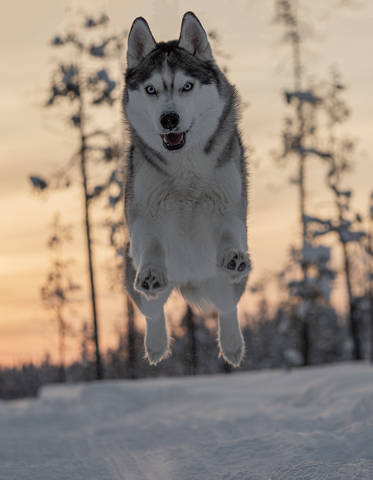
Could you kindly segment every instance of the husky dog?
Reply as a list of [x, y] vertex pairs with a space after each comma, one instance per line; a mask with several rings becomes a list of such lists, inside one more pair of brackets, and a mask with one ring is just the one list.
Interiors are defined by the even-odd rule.
[[123, 106], [131, 138], [131, 145], [127, 159], [127, 176], [125, 194], [126, 216], [130, 238], [126, 254], [126, 286], [132, 298], [146, 318], [145, 351], [150, 364], [156, 364], [169, 353], [169, 344], [163, 307], [171, 291], [177, 287], [186, 300], [204, 310], [215, 308], [219, 315], [218, 337], [221, 354], [231, 365], [238, 366], [244, 354], [244, 343], [237, 317], [237, 304], [244, 290], [251, 266], [247, 250], [246, 216], [247, 212], [247, 173], [244, 152], [237, 126], [237, 103], [235, 90], [215, 63], [207, 36], [200, 22], [191, 11], [183, 16], [179, 40], [156, 43], [147, 23], [142, 17], [135, 20], [129, 34]]

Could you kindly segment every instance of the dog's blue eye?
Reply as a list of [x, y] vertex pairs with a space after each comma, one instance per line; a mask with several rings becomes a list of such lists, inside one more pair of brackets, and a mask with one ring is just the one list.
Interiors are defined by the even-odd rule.
[[194, 84], [190, 82], [186, 82], [183, 87], [182, 90], [184, 91], [188, 91], [192, 90], [194, 85], [192, 85]]
[[146, 86], [145, 90], [147, 94], [151, 95], [155, 95], [156, 94], [156, 90], [154, 86], [153, 85], [150, 85]]

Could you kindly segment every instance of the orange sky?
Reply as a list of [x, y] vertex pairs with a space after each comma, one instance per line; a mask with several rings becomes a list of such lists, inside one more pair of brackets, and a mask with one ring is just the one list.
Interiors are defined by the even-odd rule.
[[[76, 225], [74, 245], [68, 251], [76, 260], [75, 270], [84, 284], [85, 254], [81, 247], [83, 239], [80, 223], [80, 195], [74, 189], [40, 198], [33, 195], [26, 179], [31, 172], [49, 173], [68, 159], [74, 147], [73, 133], [60, 120], [57, 113], [47, 113], [42, 107], [55, 52], [48, 45], [49, 39], [60, 30], [65, 20], [65, 2], [51, 2], [47, 0], [35, 0], [29, 2], [10, 2], [0, 20], [0, 52], [2, 60], [0, 102], [0, 147], [1, 169], [0, 210], [1, 215], [0, 234], [0, 365], [40, 359], [47, 351], [55, 350], [56, 338], [54, 325], [40, 303], [39, 292], [47, 271], [48, 254], [46, 250], [47, 228], [55, 212], [60, 211], [64, 221]], [[116, 29], [128, 28], [135, 17], [141, 15], [148, 19], [156, 39], [170, 39], [178, 36], [182, 13], [193, 9], [207, 28], [217, 29], [222, 37], [223, 49], [231, 55], [229, 77], [237, 86], [242, 98], [250, 104], [243, 114], [242, 127], [245, 142], [255, 148], [254, 161], [251, 170], [250, 243], [255, 269], [254, 278], [281, 268], [286, 258], [290, 243], [297, 235], [296, 212], [297, 191], [286, 182], [292, 172], [291, 168], [281, 171], [274, 165], [269, 152], [279, 144], [279, 133], [286, 110], [280, 92], [287, 86], [291, 86], [291, 68], [288, 48], [278, 44], [280, 29], [272, 25], [273, 0], [197, 1], [175, 1], [171, 0], [141, 1], [108, 0], [97, 4], [105, 5]], [[304, 15], [313, 21], [316, 32], [314, 40], [310, 41], [305, 52], [309, 72], [315, 79], [326, 78], [330, 64], [338, 64], [348, 88], [347, 99], [353, 114], [344, 129], [359, 139], [359, 152], [356, 158], [356, 167], [348, 182], [355, 190], [355, 207], [366, 211], [369, 191], [373, 188], [373, 163], [370, 155], [373, 145], [371, 130], [373, 69], [370, 52], [372, 41], [373, 3], [361, 0], [354, 9], [336, 8], [337, 0], [316, 0], [312, 2], [302, 2]], [[105, 267], [111, 254], [101, 235], [96, 250], [98, 271], [99, 303], [103, 346], [111, 345], [115, 330], [123, 322], [122, 299], [117, 293], [111, 292]], [[324, 173], [319, 163], [310, 169], [309, 190], [312, 195], [310, 209], [321, 213], [330, 207], [330, 200], [320, 179]], [[77, 322], [89, 317], [88, 303], [83, 292]], [[337, 296], [338, 308], [342, 306], [341, 296]], [[68, 4], [83, 5], [76, 1]]]

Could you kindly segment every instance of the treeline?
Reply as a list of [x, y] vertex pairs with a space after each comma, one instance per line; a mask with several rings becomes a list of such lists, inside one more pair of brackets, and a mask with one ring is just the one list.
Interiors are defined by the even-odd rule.
[[[208, 319], [193, 313], [191, 319], [188, 307], [175, 330], [171, 324], [172, 352], [170, 357], [154, 367], [144, 360], [143, 334], [135, 328], [130, 349], [126, 330], [118, 334], [117, 345], [103, 353], [102, 358], [103, 375], [105, 379], [135, 379], [168, 376], [201, 375], [223, 373], [230, 373], [233, 369], [218, 356], [214, 315]], [[261, 291], [256, 313], [243, 315], [242, 329], [246, 345], [246, 354], [241, 367], [236, 371], [249, 371], [261, 369], [280, 368], [289, 369], [302, 365], [303, 359], [299, 350], [299, 332], [289, 327], [293, 319], [281, 308], [271, 313], [265, 295]], [[96, 368], [94, 351], [91, 340], [85, 333], [80, 340], [81, 358], [65, 367], [55, 364], [48, 356], [40, 365], [28, 364], [18, 367], [0, 369], [0, 398], [8, 400], [23, 397], [36, 397], [43, 386], [52, 383], [96, 381]], [[311, 362], [315, 365], [351, 359], [351, 344], [348, 332], [334, 311], [326, 311], [318, 318], [317, 325], [313, 325], [314, 339]], [[369, 352], [368, 336], [369, 326], [368, 318], [360, 317], [365, 322], [362, 331], [362, 343], [365, 354]], [[136, 353], [133, 357], [128, 357], [131, 349]], [[206, 326], [211, 323], [211, 330]], [[191, 321], [193, 336], [191, 336]]]

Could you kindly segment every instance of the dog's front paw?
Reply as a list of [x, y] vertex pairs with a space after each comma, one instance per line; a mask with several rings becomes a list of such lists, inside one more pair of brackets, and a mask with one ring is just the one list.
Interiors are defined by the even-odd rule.
[[247, 276], [251, 269], [251, 262], [248, 254], [237, 249], [230, 249], [225, 251], [220, 261], [220, 265], [230, 276], [233, 282], [239, 282], [243, 278]]
[[139, 292], [144, 295], [149, 299], [155, 299], [160, 294], [166, 290], [168, 284], [166, 275], [164, 271], [160, 268], [151, 265], [147, 265], [147, 266], [138, 271], [134, 283], [134, 288]]

